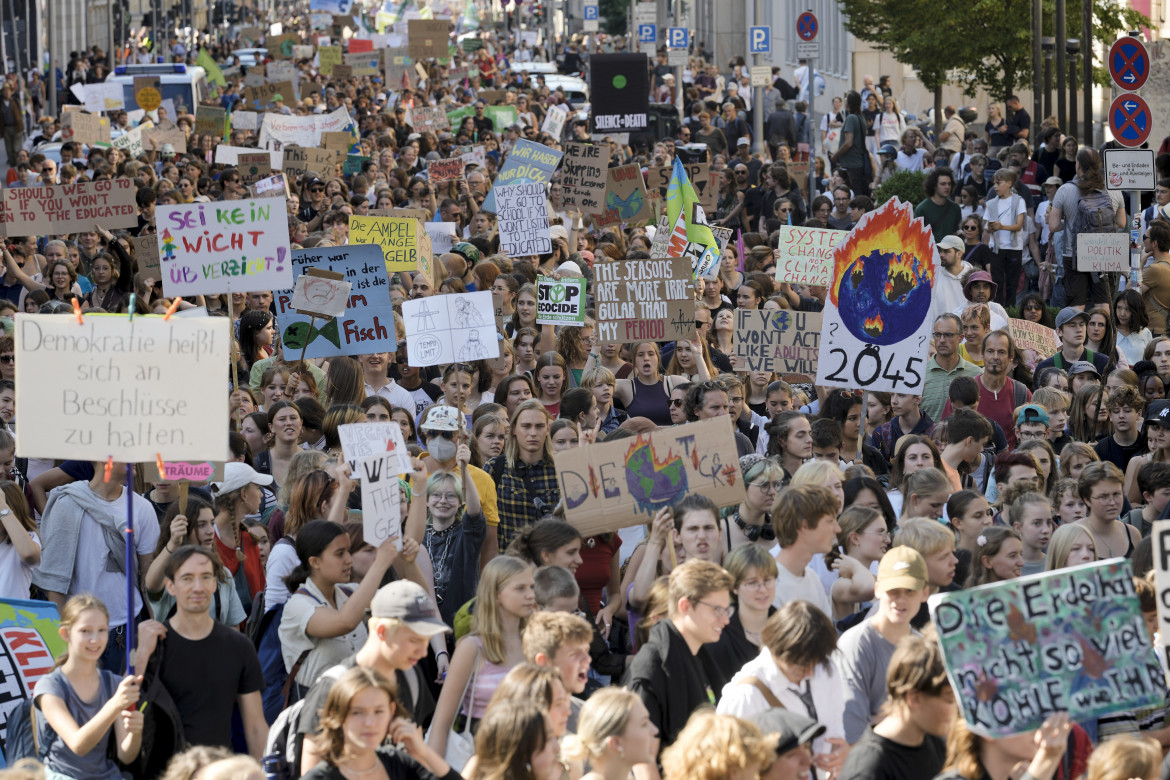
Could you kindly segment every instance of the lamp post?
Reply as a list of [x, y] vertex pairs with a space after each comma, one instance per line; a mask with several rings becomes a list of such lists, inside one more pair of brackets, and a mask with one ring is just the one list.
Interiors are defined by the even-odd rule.
[[1050, 36], [1044, 36], [1041, 41], [1044, 62], [1043, 81], [1043, 103], [1041, 115], [1034, 119], [1040, 119], [1041, 121], [1052, 113], [1052, 69], [1055, 46], [1055, 38]]
[[[1065, 48], [1068, 56], [1068, 99], [1069, 105], [1068, 122], [1069, 134], [1075, 134], [1075, 129], [1078, 122], [1078, 110], [1076, 97], [1077, 91], [1077, 60], [1080, 49], [1080, 39], [1067, 39]], [[1090, 145], [1092, 140], [1082, 138], [1080, 143]]]

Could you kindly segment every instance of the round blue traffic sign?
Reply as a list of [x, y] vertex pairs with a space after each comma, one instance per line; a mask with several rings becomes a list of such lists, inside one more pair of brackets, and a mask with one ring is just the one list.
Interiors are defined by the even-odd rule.
[[1135, 94], [1122, 94], [1112, 101], [1108, 113], [1110, 129], [1115, 140], [1120, 144], [1127, 147], [1138, 147], [1148, 139], [1152, 129], [1152, 112], [1146, 101]]
[[1115, 41], [1110, 49], [1107, 61], [1110, 74], [1113, 81], [1120, 89], [1127, 91], [1136, 91], [1146, 83], [1150, 73], [1150, 57], [1145, 45], [1137, 38], [1126, 36]]
[[812, 41], [816, 38], [819, 27], [816, 16], [811, 11], [806, 11], [798, 16], [796, 27], [796, 31], [801, 40], [808, 42]]

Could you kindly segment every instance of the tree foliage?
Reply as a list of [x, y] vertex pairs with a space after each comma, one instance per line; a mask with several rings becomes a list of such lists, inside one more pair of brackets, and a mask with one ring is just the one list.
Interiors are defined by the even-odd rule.
[[628, 26], [627, 19], [631, 0], [599, 0], [599, 16], [605, 19], [605, 33], [612, 35], [626, 35]]
[[913, 207], [925, 199], [924, 183], [926, 176], [920, 171], [898, 171], [876, 188], [873, 194], [875, 205], [880, 206], [890, 199], [896, 197]]

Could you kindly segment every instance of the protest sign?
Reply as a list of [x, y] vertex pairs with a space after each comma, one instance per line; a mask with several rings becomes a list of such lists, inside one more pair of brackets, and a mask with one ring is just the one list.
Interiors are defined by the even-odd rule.
[[80, 325], [75, 318], [52, 315], [16, 314], [15, 355], [23, 369], [16, 378], [17, 422], [37, 431], [37, 436], [22, 436], [18, 444], [18, 457], [45, 458], [68, 457], [93, 461], [155, 461], [163, 452], [167, 458], [226, 460], [228, 455], [227, 426], [208, 425], [208, 420], [228, 419], [228, 396], [222, 392], [223, 374], [229, 364], [230, 322], [223, 318], [183, 319], [88, 315]]
[[118, 82], [103, 82], [92, 84], [84, 85], [84, 109], [91, 113], [100, 113], [104, 111], [111, 111], [125, 108], [123, 86]]
[[136, 76], [133, 80], [133, 93], [135, 102], [139, 108], [149, 112], [156, 111], [162, 103], [161, 80], [159, 76]]
[[552, 249], [547, 208], [547, 200], [543, 184], [527, 183], [495, 188], [498, 226], [500, 242], [500, 252], [514, 258], [550, 253]]
[[450, 129], [450, 124], [444, 110], [440, 107], [420, 106], [409, 109], [407, 116], [407, 122], [418, 132], [427, 129], [436, 131]]
[[1150, 647], [1148, 634], [1133, 586], [1131, 563], [1123, 559], [1111, 559], [929, 597], [930, 614], [938, 634], [949, 678], [971, 731], [987, 737], [1001, 737], [1037, 729], [1048, 715], [1067, 711], [1072, 722], [1091, 721], [1115, 712], [1138, 710], [1164, 701], [1165, 681], [1162, 666]]
[[463, 175], [463, 161], [459, 157], [431, 160], [427, 162], [427, 178], [432, 185], [461, 179]]
[[171, 144], [177, 154], [187, 154], [186, 136], [183, 130], [172, 123], [168, 123], [168, 127], [148, 130], [144, 136], [144, 148], [151, 150], [161, 150], [165, 144]]
[[650, 206], [640, 168], [636, 163], [609, 168], [605, 198], [604, 209], [601, 213], [594, 216], [595, 225], [602, 226], [625, 222], [628, 225], [643, 225], [652, 220], [654, 215]]
[[[515, 106], [499, 105], [489, 105], [485, 107], [484, 116], [492, 121], [494, 132], [503, 133], [511, 126], [518, 123], [518, 113]], [[458, 126], [464, 118], [474, 116], [474, 108], [470, 105], [456, 110], [447, 112], [447, 117], [452, 126]]]
[[486, 89], [482, 90], [478, 90], [476, 94], [477, 98], [482, 101], [488, 106], [499, 104], [503, 104], [507, 98], [508, 92], [504, 90], [494, 89]]
[[146, 132], [154, 126], [150, 120], [145, 120], [139, 125], [110, 142], [112, 147], [123, 151], [131, 158], [135, 158], [143, 153], [144, 149], [143, 140]]
[[296, 278], [291, 306], [298, 314], [306, 314], [314, 318], [332, 319], [344, 315], [352, 284], [344, 279], [344, 275], [336, 272], [307, 267], [304, 272]]
[[490, 290], [471, 293], [437, 295], [406, 301], [401, 305], [406, 331], [409, 365], [419, 367], [455, 362], [467, 362], [498, 357], [499, 352]]
[[497, 187], [526, 183], [543, 183], [550, 180], [563, 155], [561, 151], [521, 138], [515, 144], [505, 160], [495, 180], [493, 188], [489, 191], [481, 208], [489, 213], [496, 213], [494, 190]]
[[[57, 607], [50, 601], [10, 599], [0, 599], [0, 697], [0, 735], [8, 735], [8, 720], [11, 713], [23, 700], [31, 699], [37, 682], [55, 669], [55, 658], [65, 653], [68, 645], [59, 635], [60, 619]], [[0, 748], [5, 748], [5, 740], [0, 739]]]
[[[718, 172], [715, 177], [711, 176], [709, 163], [684, 163], [683, 166], [705, 212], [713, 216], [717, 208], [718, 190]], [[667, 191], [673, 170], [673, 165], [649, 167], [647, 171], [646, 185], [649, 192], [657, 191], [662, 202], [666, 201]]]
[[403, 437], [401, 427], [395, 422], [364, 422], [340, 425], [337, 430], [344, 458], [351, 467], [355, 479], [359, 480], [363, 477], [358, 472], [356, 466], [362, 459], [391, 455], [390, 472], [395, 475], [412, 472], [411, 456]]
[[271, 175], [271, 153], [266, 151], [242, 153], [237, 156], [237, 170], [241, 177], [241, 181], [245, 186], [253, 184], [258, 181]]
[[256, 86], [245, 86], [241, 93], [243, 105], [247, 108], [259, 111], [275, 107], [277, 101], [288, 103], [295, 102], [295, 89], [291, 81], [282, 81], [278, 82], [271, 82]]
[[738, 370], [763, 371], [783, 374], [786, 381], [809, 383], [813, 381], [816, 373], [822, 317], [820, 313], [779, 310], [735, 309], [735, 320], [733, 366]]
[[339, 63], [334, 66], [333, 71], [333, 78], [338, 81], [346, 81], [353, 77], [353, 67], [347, 64]]
[[468, 145], [454, 147], [454, 153], [458, 155], [464, 161], [465, 169], [470, 166], [477, 166], [482, 169], [486, 167], [486, 152], [483, 146], [477, 146]]
[[283, 165], [282, 169], [289, 177], [299, 177], [309, 172], [325, 178], [333, 178], [336, 174], [336, 165], [342, 161], [342, 156], [335, 151], [297, 146], [284, 146], [282, 150]]
[[429, 221], [422, 224], [432, 243], [432, 252], [436, 255], [441, 255], [450, 252], [452, 246], [457, 240], [457, 224], [453, 222], [433, 222]]
[[67, 141], [73, 141], [91, 146], [100, 144], [105, 145], [111, 145], [111, 136], [109, 118], [79, 111], [70, 111], [62, 114], [62, 140]]
[[321, 74], [328, 76], [333, 75], [333, 70], [334, 66], [343, 62], [341, 46], [318, 46], [318, 69]]
[[341, 131], [352, 125], [352, 120], [345, 106], [341, 106], [329, 114], [303, 116], [287, 115], [269, 112], [263, 115], [257, 143], [259, 147], [279, 150], [288, 145], [320, 148], [322, 133]]
[[656, 511], [691, 493], [701, 493], [721, 507], [737, 504], [744, 498], [744, 488], [732, 429], [725, 419], [709, 419], [658, 430], [620, 441], [597, 443], [556, 453], [555, 464], [567, 521], [586, 537], [652, 521]]
[[541, 132], [551, 134], [555, 139], [560, 139], [569, 111], [569, 106], [551, 105], [541, 126]]
[[585, 313], [586, 282], [584, 277], [567, 277], [557, 278], [538, 276], [537, 285], [537, 324], [544, 324], [576, 326], [583, 326]]
[[595, 54], [590, 57], [590, 92], [593, 109], [590, 128], [593, 133], [621, 133], [647, 130], [648, 124], [650, 85], [647, 58], [645, 54], [614, 53], [610, 54]]
[[211, 135], [218, 139], [222, 139], [224, 135], [226, 112], [224, 108], [200, 104], [196, 109], [195, 132], [204, 135]]
[[216, 146], [215, 155], [215, 163], [220, 165], [239, 166], [241, 157], [254, 154], [267, 156], [269, 163], [269, 168], [279, 170], [282, 164], [282, 157], [280, 153], [267, 150], [244, 147], [240, 147], [221, 144]]
[[663, 258], [646, 260], [598, 262], [594, 264], [594, 293], [597, 310], [596, 335], [600, 344], [625, 343], [644, 340], [669, 341], [695, 338], [694, 309], [690, 262], [684, 258]]
[[355, 175], [361, 172], [364, 165], [372, 159], [367, 156], [352, 154], [346, 155], [342, 164], [342, 174], [345, 176]]
[[299, 35], [295, 33], [289, 33], [287, 34], [276, 34], [269, 36], [266, 40], [266, 44], [268, 56], [274, 59], [292, 59], [294, 51], [294, 46], [299, 44]]
[[607, 145], [572, 142], [568, 142], [563, 145], [565, 152], [565, 157], [561, 172], [564, 203], [578, 207], [585, 214], [598, 214], [604, 210], [605, 195], [610, 152]]
[[[224, 480], [225, 461], [164, 461], [163, 466], [164, 471], [159, 473], [157, 461], [143, 463], [146, 480], [152, 483], [165, 482], [179, 482], [202, 483]], [[203, 309], [205, 316], [207, 310]]]
[[1153, 556], [1155, 576], [1155, 586], [1157, 593], [1157, 614], [1160, 640], [1163, 647], [1163, 652], [1170, 648], [1170, 520], [1158, 520], [1153, 523], [1151, 537], [1153, 544]]
[[270, 83], [289, 82], [293, 84], [295, 89], [296, 84], [299, 79], [299, 71], [294, 63], [287, 61], [272, 61], [266, 64], [266, 81]]
[[326, 320], [297, 312], [294, 303], [297, 288], [278, 290], [274, 296], [282, 343], [287, 350], [304, 351], [307, 358], [318, 358], [379, 352], [394, 352], [397, 348], [394, 327], [394, 313], [389, 294], [388, 280], [379, 246], [352, 245], [344, 247], [327, 247], [292, 251], [292, 274], [297, 280], [310, 269], [340, 273], [351, 286], [342, 315]]
[[381, 55], [371, 52], [351, 52], [344, 55], [343, 63], [351, 68], [351, 75], [359, 77], [380, 76]]
[[128, 238], [133, 247], [133, 253], [137, 266], [136, 271], [150, 275], [157, 281], [161, 281], [158, 246], [158, 237], [155, 233], [141, 236]]
[[410, 74], [412, 70], [413, 61], [405, 47], [384, 48], [383, 52], [384, 68], [386, 76], [386, 84], [393, 89], [415, 86], [417, 82], [411, 80]]
[[779, 235], [779, 245], [775, 252], [776, 268], [776, 280], [798, 284], [828, 286], [832, 275], [834, 248], [847, 235], [848, 231], [785, 225], [781, 225]]
[[309, 60], [313, 58], [314, 54], [314, 46], [306, 44], [293, 46], [293, 57], [297, 60]]
[[[231, 128], [235, 130], [252, 131], [258, 130], [260, 126], [260, 114], [254, 111], [240, 110], [235, 110], [230, 115], [230, 122]], [[219, 147], [217, 147], [217, 155]]]
[[225, 202], [160, 205], [156, 207], [156, 223], [160, 229], [160, 253], [164, 292], [169, 297], [190, 295], [286, 289], [292, 286], [287, 209], [283, 203], [272, 199], [251, 199]]
[[1052, 356], [1059, 348], [1059, 340], [1054, 329], [1048, 327], [1038, 323], [1016, 318], [1009, 318], [1010, 332], [1018, 348], [1022, 350], [1032, 349], [1036, 354], [1039, 361]]
[[272, 175], [261, 179], [248, 187], [249, 194], [255, 198], [271, 198], [280, 197], [289, 198], [290, 194], [285, 176], [281, 173], [276, 173]]
[[1077, 237], [1077, 248], [1076, 267], [1078, 271], [1093, 272], [1128, 273], [1130, 265], [1130, 238], [1128, 233], [1079, 233]]
[[419, 234], [425, 235], [417, 219], [405, 218], [352, 215], [349, 221], [349, 244], [370, 244], [378, 246], [382, 249], [387, 273], [391, 274], [404, 271], [413, 272], [419, 269]]
[[388, 539], [396, 537], [395, 545], [398, 550], [402, 549], [402, 525], [399, 474], [393, 467], [395, 456], [391, 453], [383, 453], [361, 459], [352, 470], [353, 477], [359, 480], [362, 502], [363, 541], [376, 548]]
[[20, 236], [74, 233], [92, 231], [96, 223], [109, 230], [138, 227], [135, 183], [128, 179], [119, 179], [91, 182], [82, 178], [75, 184], [3, 189], [3, 222], [7, 236]]
[[352, 134], [344, 131], [330, 131], [321, 134], [321, 145], [325, 150], [336, 151], [344, 154], [348, 154], [354, 144]]
[[935, 269], [940, 263], [931, 230], [920, 217], [914, 217], [912, 206], [894, 197], [876, 210], [864, 214], [856, 226], [835, 246], [833, 273], [824, 307], [816, 380], [817, 385], [921, 395], [932, 326], [932, 298]]
[[408, 41], [410, 57], [415, 60], [421, 60], [429, 58], [443, 59], [448, 58], [450, 19], [434, 19], [430, 20], [416, 19], [409, 19], [408, 24]]
[[349, 39], [348, 46], [348, 53], [353, 54], [364, 54], [372, 52], [374, 47], [374, 43], [372, 39], [366, 36], [359, 23], [358, 32], [354, 37]]

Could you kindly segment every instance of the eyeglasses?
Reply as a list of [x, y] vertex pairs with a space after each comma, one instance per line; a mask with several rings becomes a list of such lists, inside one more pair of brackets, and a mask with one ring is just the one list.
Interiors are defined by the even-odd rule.
[[764, 492], [778, 492], [783, 486], [781, 482], [754, 482], [749, 484], [749, 487], [755, 487]]
[[889, 531], [882, 529], [884, 530], [872, 531], [866, 531], [861, 535], [873, 535], [883, 539], [887, 540], [891, 538]]
[[731, 618], [736, 611], [734, 606], [723, 607], [700, 601], [695, 603], [699, 603], [712, 609], [717, 618]]
[[939, 332], [932, 332], [932, 337], [937, 340], [940, 339], [947, 339], [956, 338], [961, 334], [957, 333]]
[[453, 493], [434, 493], [429, 496], [437, 501], [448, 503], [459, 503], [461, 499], [459, 496]]

